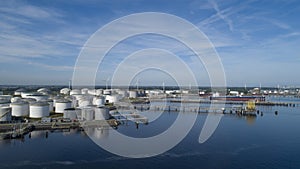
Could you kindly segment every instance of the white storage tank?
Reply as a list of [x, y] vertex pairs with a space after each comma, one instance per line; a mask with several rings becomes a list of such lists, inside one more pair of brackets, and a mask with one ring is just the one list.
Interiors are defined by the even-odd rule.
[[49, 108], [49, 104], [46, 102], [33, 102], [35, 103], [30, 103], [29, 110], [30, 108], [29, 113], [29, 117], [32, 118], [39, 118], [46, 117], [50, 115]]
[[105, 89], [103, 92], [104, 95], [111, 95], [111, 90], [109, 89]]
[[64, 88], [60, 90], [60, 93], [66, 95], [68, 95], [69, 94], [71, 90], [68, 88]]
[[40, 100], [43, 102], [47, 102], [49, 105], [49, 110], [51, 113], [54, 109], [54, 101], [51, 99], [48, 99], [44, 100]]
[[73, 94], [72, 96], [66, 96], [65, 99], [70, 100], [72, 103], [72, 107], [71, 105], [72, 109], [74, 107], [78, 107], [78, 101], [76, 100], [76, 96], [75, 98]]
[[51, 113], [54, 109], [54, 104], [53, 100], [49, 99], [48, 98], [47, 102], [49, 105], [49, 110]]
[[114, 103], [119, 102], [120, 97], [118, 96], [120, 95], [106, 95], [106, 102], [110, 103]]
[[37, 94], [32, 92], [28, 92], [24, 91], [26, 92], [21, 92], [21, 97], [24, 98], [29, 98], [26, 96]]
[[77, 89], [74, 89], [70, 91], [70, 95], [81, 94], [81, 90]]
[[43, 95], [49, 95], [51, 91], [49, 89], [45, 88], [41, 88], [37, 90], [37, 92]]
[[137, 91], [129, 91], [129, 98], [137, 98], [138, 94]]
[[51, 91], [49, 89], [45, 88], [41, 88], [37, 90], [37, 92], [42, 93], [49, 93]]
[[95, 107], [89, 106], [81, 108], [82, 112], [82, 120], [84, 120], [89, 121], [94, 120], [95, 112]]
[[67, 108], [69, 109], [65, 109], [63, 115], [64, 118], [69, 118], [67, 119], [74, 120], [81, 119], [81, 109], [75, 108]]
[[75, 95], [71, 95], [77, 100], [79, 100], [83, 98], [85, 96], [81, 94], [73, 94]]
[[81, 94], [85, 94], [84, 95], [88, 94], [89, 89], [88, 88], [85, 88], [81, 89]]
[[125, 97], [129, 97], [129, 95], [127, 91], [125, 90], [119, 90], [118, 93], [120, 96]]
[[93, 104], [92, 103], [90, 100], [86, 99], [82, 99], [78, 101], [78, 106], [81, 107], [85, 107]]
[[11, 121], [12, 117], [12, 108], [10, 107], [0, 107], [0, 121], [3, 122]]
[[12, 98], [11, 99], [11, 103], [17, 102], [22, 100], [22, 98], [18, 97], [14, 97]]
[[56, 101], [59, 100], [64, 99], [60, 96], [52, 96], [51, 98], [53, 101], [53, 105], [55, 108]]
[[110, 118], [109, 109], [110, 108], [106, 107], [102, 106], [103, 107], [97, 107], [95, 110], [95, 120], [108, 120]]
[[103, 89], [97, 89], [96, 91], [96, 95], [99, 96], [103, 94]]
[[29, 114], [29, 103], [24, 101], [18, 101], [20, 102], [15, 102], [10, 104], [10, 106], [12, 109], [12, 116], [18, 117], [22, 117], [30, 115]]
[[19, 89], [17, 89], [14, 93], [14, 95], [21, 95], [21, 93], [27, 91], [25, 89], [21, 88]]
[[89, 89], [88, 92], [88, 94], [92, 95], [96, 95], [96, 90], [94, 89]]
[[94, 97], [93, 100], [93, 105], [99, 106], [103, 106], [105, 103], [105, 98], [102, 96], [96, 96], [98, 97]]
[[72, 108], [72, 102], [70, 100], [64, 99], [60, 99], [62, 100], [57, 100], [55, 103], [55, 112], [58, 113], [63, 113], [65, 109]]

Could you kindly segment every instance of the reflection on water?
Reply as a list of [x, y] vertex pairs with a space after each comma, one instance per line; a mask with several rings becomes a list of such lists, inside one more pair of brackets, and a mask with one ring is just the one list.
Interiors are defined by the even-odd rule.
[[28, 135], [28, 137], [32, 139], [39, 138], [48, 138], [48, 131], [47, 130], [43, 130], [41, 131], [31, 131]]
[[88, 134], [87, 135], [94, 137], [93, 138], [99, 139], [103, 139], [108, 138], [109, 134], [109, 130], [113, 130], [111, 128], [107, 127], [86, 127], [85, 129], [84, 127], [84, 131]]
[[253, 125], [255, 123], [256, 117], [257, 116], [247, 116], [245, 117], [247, 122], [249, 125]]
[[[118, 168], [122, 167], [131, 168], [200, 168], [233, 169], [248, 168], [252, 169], [263, 168], [274, 168], [278, 169], [295, 168], [300, 168], [300, 130], [299, 126], [300, 116], [300, 107], [275, 107], [259, 106], [260, 113], [256, 116], [237, 116], [233, 114], [225, 114], [222, 119], [217, 129], [211, 138], [203, 144], [198, 144], [198, 138], [207, 115], [203, 113], [198, 114], [196, 122], [193, 128], [186, 138], [178, 145], [171, 150], [161, 155], [155, 157], [142, 159], [129, 159], [116, 156], [106, 151], [99, 147], [89, 138], [85, 132], [77, 130], [60, 131], [35, 131], [31, 132], [31, 138], [27, 134], [23, 140], [0, 140], [0, 168], [9, 168], [13, 169], [24, 168], [97, 168]], [[135, 137], [149, 137], [161, 133], [165, 130], [174, 122], [177, 117], [178, 113], [174, 112], [167, 112], [162, 114], [159, 118], [147, 125], [140, 124], [137, 130], [135, 123], [128, 121], [118, 127], [117, 131], [128, 136]], [[107, 140], [110, 136], [110, 131], [116, 129], [102, 128], [88, 128], [84, 130], [90, 135], [97, 139]], [[278, 111], [277, 116], [274, 111]], [[184, 114], [188, 116], [189, 112]]]

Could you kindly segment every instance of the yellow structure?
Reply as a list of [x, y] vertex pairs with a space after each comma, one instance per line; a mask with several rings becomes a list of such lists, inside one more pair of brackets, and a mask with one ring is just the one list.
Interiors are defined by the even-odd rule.
[[252, 101], [248, 101], [247, 103], [246, 110], [249, 111], [255, 111], [256, 109], [255, 102], [253, 99]]

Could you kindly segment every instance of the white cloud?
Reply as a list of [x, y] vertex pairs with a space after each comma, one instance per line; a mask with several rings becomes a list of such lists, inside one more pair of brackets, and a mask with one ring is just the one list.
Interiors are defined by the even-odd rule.
[[17, 17], [25, 17], [31, 19], [47, 19], [55, 17], [57, 17], [56, 18], [64, 16], [61, 13], [54, 10], [53, 9], [38, 7], [20, 2], [17, 1], [17, 3], [11, 3], [5, 4], [5, 3], [0, 7], [0, 11], [6, 15], [11, 15]]
[[233, 25], [232, 20], [229, 19], [229, 15], [225, 13], [227, 13], [227, 11], [231, 11], [233, 10], [232, 8], [228, 8], [224, 10], [220, 10], [219, 7], [219, 6], [214, 0], [210, 0], [210, 2], [212, 5], [215, 11], [217, 12], [216, 15], [217, 16], [221, 19], [225, 21], [228, 26], [231, 32], [232, 30], [233, 32]]

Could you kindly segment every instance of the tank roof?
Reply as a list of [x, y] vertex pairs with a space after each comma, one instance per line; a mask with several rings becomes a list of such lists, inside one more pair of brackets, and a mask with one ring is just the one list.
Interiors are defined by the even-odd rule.
[[11, 103], [11, 105], [23, 105], [30, 104], [28, 102], [24, 101], [19, 101]]
[[29, 104], [32, 106], [48, 106], [50, 105], [46, 102], [44, 102], [38, 101], [40, 102], [35, 102]]
[[71, 103], [71, 101], [67, 99], [60, 99], [55, 102], [57, 103]]

